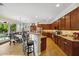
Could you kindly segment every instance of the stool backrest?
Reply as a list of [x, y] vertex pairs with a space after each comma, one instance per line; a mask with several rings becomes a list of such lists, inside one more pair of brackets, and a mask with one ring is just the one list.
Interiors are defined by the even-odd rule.
[[27, 41], [28, 42], [29, 37], [29, 33], [25, 32], [23, 32], [22, 35], [23, 41]]
[[27, 45], [28, 43], [29, 37], [29, 33], [27, 33], [26, 37]]

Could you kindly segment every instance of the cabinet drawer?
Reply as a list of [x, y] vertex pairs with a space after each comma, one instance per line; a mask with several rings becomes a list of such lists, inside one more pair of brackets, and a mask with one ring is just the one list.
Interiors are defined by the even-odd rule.
[[64, 44], [69, 45], [67, 46], [72, 46], [72, 41], [70, 41], [66, 39], [64, 40]]
[[73, 47], [79, 47], [79, 42], [73, 42]]
[[70, 47], [66, 47], [65, 49], [65, 53], [69, 56], [73, 55], [72, 54], [72, 49]]

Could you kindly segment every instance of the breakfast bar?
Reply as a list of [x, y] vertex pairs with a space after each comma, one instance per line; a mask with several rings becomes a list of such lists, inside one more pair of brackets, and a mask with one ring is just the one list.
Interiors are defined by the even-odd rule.
[[34, 42], [35, 54], [36, 56], [40, 55], [42, 51], [46, 50], [46, 36], [43, 36], [39, 33], [30, 33], [30, 37]]

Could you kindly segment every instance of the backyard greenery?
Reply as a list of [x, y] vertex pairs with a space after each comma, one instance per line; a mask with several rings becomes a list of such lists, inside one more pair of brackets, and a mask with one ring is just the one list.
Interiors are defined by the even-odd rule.
[[[0, 23], [0, 33], [7, 32], [8, 30], [8, 24], [6, 23]], [[12, 24], [11, 26], [11, 30], [14, 31], [16, 31], [16, 24]]]
[[3, 29], [3, 25], [4, 24], [0, 23], [0, 32], [3, 32], [4, 27]]
[[16, 31], [16, 24], [12, 24], [11, 26], [11, 30], [14, 31]]

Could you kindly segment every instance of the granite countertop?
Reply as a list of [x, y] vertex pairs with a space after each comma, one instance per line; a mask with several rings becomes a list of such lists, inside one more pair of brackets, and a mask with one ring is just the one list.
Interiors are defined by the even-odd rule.
[[[77, 41], [75, 42], [79, 41], [79, 40], [74, 40], [74, 37], [73, 36], [69, 36], [57, 35], [58, 36], [59, 36], [65, 39], [72, 41]], [[53, 33], [53, 30], [43, 30], [43, 32], [49, 33]]]
[[79, 40], [74, 40], [74, 37], [66, 36], [58, 35], [56, 35], [68, 40], [73, 41], [79, 42]]
[[40, 38], [46, 38], [48, 36], [44, 36], [40, 33], [30, 33], [30, 37], [37, 38], [37, 37]]

